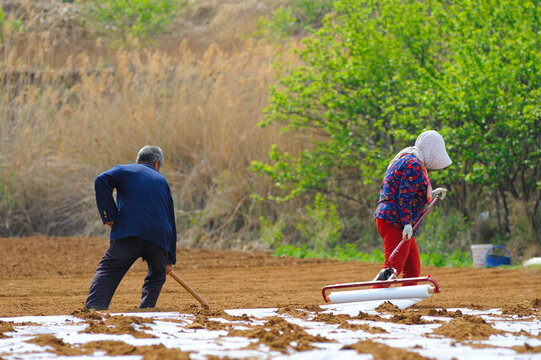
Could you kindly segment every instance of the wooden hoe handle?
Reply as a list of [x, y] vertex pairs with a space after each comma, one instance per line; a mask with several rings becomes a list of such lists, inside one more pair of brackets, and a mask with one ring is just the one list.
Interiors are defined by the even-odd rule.
[[174, 279], [183, 287], [196, 299], [203, 305], [209, 308], [209, 304], [194, 290], [182, 279], [173, 271], [172, 271], [168, 274]]

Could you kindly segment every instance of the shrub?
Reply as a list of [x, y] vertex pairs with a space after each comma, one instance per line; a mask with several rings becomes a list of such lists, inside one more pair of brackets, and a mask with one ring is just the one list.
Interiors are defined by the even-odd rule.
[[321, 27], [323, 17], [331, 11], [333, 6], [331, 0], [292, 0], [288, 7], [281, 6], [277, 8], [270, 20], [264, 17], [258, 18], [257, 28], [254, 35], [257, 37], [266, 37], [267, 39], [284, 41], [289, 37], [307, 33]]
[[297, 228], [301, 234], [308, 242], [308, 247], [320, 251], [328, 251], [338, 245], [340, 238], [340, 231], [341, 227], [340, 222], [335, 205], [328, 203], [321, 194], [315, 194], [314, 207], [308, 206], [305, 207], [306, 215], [299, 220], [297, 224]]
[[176, 14], [185, 4], [184, 0], [99, 0], [86, 2], [84, 8], [85, 15], [98, 30], [102, 33], [115, 35], [125, 44], [134, 39], [143, 40], [147, 40], [152, 36], [160, 33], [175, 18]]
[[269, 245], [274, 248], [281, 246], [284, 235], [282, 229], [284, 226], [284, 221], [280, 220], [275, 223], [273, 223], [269, 220], [262, 216], [259, 218], [261, 229], [261, 237], [263, 241]]
[[429, 253], [434, 253], [449, 254], [456, 250], [464, 251], [468, 250], [472, 242], [469, 236], [470, 225], [466, 220], [463, 215], [456, 211], [442, 211], [441, 208], [434, 208], [424, 219], [420, 229], [416, 236], [416, 238], [420, 252]]

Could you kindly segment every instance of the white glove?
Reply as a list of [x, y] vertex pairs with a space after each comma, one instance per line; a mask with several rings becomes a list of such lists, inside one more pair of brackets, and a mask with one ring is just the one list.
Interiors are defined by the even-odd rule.
[[447, 191], [447, 189], [443, 188], [438, 188], [432, 191], [432, 198], [434, 199], [436, 195], [440, 194], [440, 200], [443, 200], [445, 198]]
[[408, 224], [404, 226], [403, 233], [402, 232], [404, 238], [405, 236], [407, 241], [413, 237], [413, 232], [412, 225], [410, 224]]

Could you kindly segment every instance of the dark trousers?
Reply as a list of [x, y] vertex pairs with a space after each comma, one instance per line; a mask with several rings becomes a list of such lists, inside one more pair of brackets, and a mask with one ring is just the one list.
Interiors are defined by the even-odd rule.
[[133, 263], [140, 257], [148, 263], [148, 271], [142, 289], [142, 295], [140, 308], [155, 307], [158, 298], [166, 278], [166, 274], [167, 252], [156, 244], [136, 237], [129, 237], [123, 239], [113, 240], [94, 273], [85, 307], [89, 309], [104, 310], [108, 309], [111, 300], [120, 282]]

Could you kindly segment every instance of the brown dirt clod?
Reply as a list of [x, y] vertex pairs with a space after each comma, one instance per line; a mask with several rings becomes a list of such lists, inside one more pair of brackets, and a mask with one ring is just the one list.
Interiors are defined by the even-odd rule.
[[541, 313], [538, 309], [533, 309], [530, 307], [524, 305], [518, 304], [510, 304], [503, 307], [502, 308], [502, 314], [507, 315], [517, 315], [520, 317], [526, 317], [540, 315]]
[[285, 307], [280, 307], [276, 312], [279, 314], [287, 314], [300, 319], [307, 319], [312, 316], [311, 312], [306, 311], [297, 309], [297, 307], [289, 306], [283, 306]]
[[372, 326], [368, 324], [352, 324], [348, 322], [343, 322], [339, 327], [339, 329], [357, 330], [361, 330], [368, 333], [375, 334], [382, 334], [387, 333], [389, 332], [384, 329], [376, 326]]
[[269, 318], [264, 325], [254, 326], [248, 330], [238, 330], [230, 329], [227, 336], [239, 336], [254, 339], [259, 339], [258, 343], [268, 345], [271, 350], [280, 351], [286, 354], [289, 347], [297, 351], [308, 351], [315, 348], [311, 343], [318, 342], [331, 342], [333, 341], [319, 335], [315, 336], [309, 334], [300, 326], [290, 323], [283, 318], [274, 316]]
[[468, 315], [464, 315], [463, 317], [451, 319], [451, 321], [433, 330], [431, 334], [427, 334], [427, 336], [441, 335], [445, 337], [454, 339], [461, 342], [476, 340], [487, 340], [491, 335], [495, 335], [504, 333], [503, 331], [495, 329], [483, 319], [479, 317]]
[[532, 346], [527, 343], [524, 343], [526, 344], [520, 346], [516, 346], [512, 347], [517, 353], [536, 353], [540, 354], [541, 352], [541, 346]]
[[353, 344], [344, 346], [342, 349], [345, 350], [354, 350], [360, 354], [372, 354], [374, 360], [422, 360], [427, 359], [419, 354], [402, 349], [395, 348], [379, 343], [369, 340], [363, 340]]
[[153, 323], [153, 319], [148, 319], [132, 316], [124, 316], [121, 315], [117, 316], [110, 316], [104, 320], [96, 320], [88, 319], [87, 322], [90, 325], [85, 329], [81, 331], [82, 333], [105, 334], [129, 334], [136, 338], [155, 338], [155, 336], [145, 333], [144, 331], [136, 330], [132, 324], [142, 325], [146, 323]]
[[463, 313], [459, 310], [453, 311], [449, 311], [446, 309], [437, 309], [431, 308], [429, 309], [423, 309], [419, 310], [419, 313], [425, 316], [444, 317], [449, 317], [453, 318], [462, 317]]
[[188, 352], [184, 352], [178, 349], [169, 349], [163, 345], [141, 346], [133, 346], [120, 341], [112, 341], [106, 340], [104, 341], [96, 341], [83, 344], [80, 347], [85, 354], [93, 354], [94, 352], [101, 351], [105, 352], [108, 356], [137, 355], [142, 355], [144, 360], [157, 360], [161, 359], [176, 360], [189, 360], [190, 358]]
[[383, 313], [400, 313], [401, 311], [401, 309], [397, 306], [387, 301], [386, 301], [374, 309], [378, 312]]
[[11, 322], [8, 322], [0, 321], [0, 339], [9, 337], [7, 336], [9, 335], [5, 335], [4, 332], [11, 332], [15, 331], [14, 326], [15, 325]]
[[104, 315], [97, 311], [91, 311], [85, 308], [81, 308], [81, 309], [73, 311], [71, 314], [72, 316], [87, 320], [89, 319], [96, 320], [102, 320]]
[[37, 336], [27, 341], [27, 342], [35, 344], [41, 346], [49, 346], [53, 348], [52, 352], [58, 355], [71, 356], [76, 356], [86, 354], [84, 352], [78, 349], [72, 347], [71, 345], [67, 344], [53, 335], [49, 334], [41, 334]]

